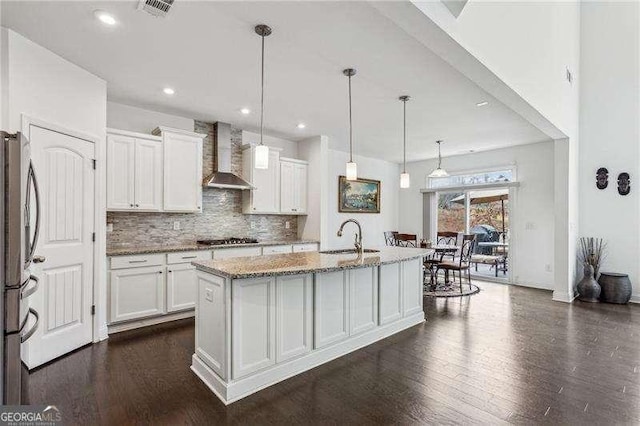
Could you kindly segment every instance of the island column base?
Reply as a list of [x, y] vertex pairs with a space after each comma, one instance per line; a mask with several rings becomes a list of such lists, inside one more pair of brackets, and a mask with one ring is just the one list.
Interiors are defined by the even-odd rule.
[[376, 328], [332, 345], [316, 350], [305, 355], [287, 362], [273, 366], [250, 376], [227, 382], [222, 379], [195, 354], [193, 355], [191, 369], [216, 395], [226, 405], [230, 404], [272, 385], [376, 342], [404, 330], [425, 322], [425, 313], [421, 311], [415, 314]]

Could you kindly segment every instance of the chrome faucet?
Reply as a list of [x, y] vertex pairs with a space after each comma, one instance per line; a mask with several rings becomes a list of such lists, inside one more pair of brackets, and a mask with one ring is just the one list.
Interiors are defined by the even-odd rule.
[[357, 220], [353, 219], [346, 219], [341, 225], [337, 233], [337, 236], [340, 237], [343, 235], [343, 229], [346, 224], [350, 222], [354, 223], [358, 227], [358, 231], [355, 235], [355, 239], [354, 244], [356, 250], [359, 254], [363, 254], [362, 237], [362, 229], [360, 224]]

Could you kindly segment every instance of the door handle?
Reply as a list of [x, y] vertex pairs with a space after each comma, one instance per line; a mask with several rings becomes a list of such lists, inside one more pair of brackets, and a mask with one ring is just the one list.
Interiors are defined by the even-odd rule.
[[29, 308], [29, 314], [33, 315], [36, 319], [36, 321], [31, 329], [26, 332], [21, 334], [20, 338], [21, 342], [22, 343], [26, 342], [36, 331], [39, 325], [39, 322], [40, 318], [38, 312], [33, 309], [34, 308]]
[[38, 255], [34, 256], [33, 259], [32, 259], [34, 263], [42, 263], [46, 261], [46, 257], [45, 256]]
[[22, 292], [21, 290], [20, 298], [23, 299], [27, 298], [37, 291], [37, 290], [39, 286], [39, 281], [37, 277], [33, 275], [31, 275], [29, 279], [29, 281], [33, 282], [35, 284], [29, 288], [23, 288]]

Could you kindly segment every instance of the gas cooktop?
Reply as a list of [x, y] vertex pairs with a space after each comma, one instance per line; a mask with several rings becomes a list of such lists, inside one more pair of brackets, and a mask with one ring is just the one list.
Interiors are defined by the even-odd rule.
[[250, 238], [246, 238], [230, 237], [231, 238], [217, 239], [212, 239], [198, 240], [197, 243], [203, 245], [233, 245], [250, 244], [254, 244], [259, 243], [257, 239]]

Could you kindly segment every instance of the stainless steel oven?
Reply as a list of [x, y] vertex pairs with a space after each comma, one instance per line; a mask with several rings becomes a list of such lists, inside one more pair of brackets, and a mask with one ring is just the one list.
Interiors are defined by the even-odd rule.
[[30, 146], [27, 140], [19, 133], [13, 135], [0, 131], [0, 139], [3, 145], [0, 151], [0, 163], [4, 167], [0, 179], [4, 194], [0, 211], [0, 221], [3, 252], [0, 279], [4, 301], [1, 305], [3, 322], [2, 357], [2, 404], [16, 405], [21, 403], [23, 372], [21, 361], [21, 346], [37, 329], [39, 322], [39, 314], [29, 306], [28, 297], [38, 290], [38, 279], [30, 273], [33, 263], [43, 262], [44, 258], [34, 256], [40, 225], [40, 197], [36, 174], [30, 159]]

